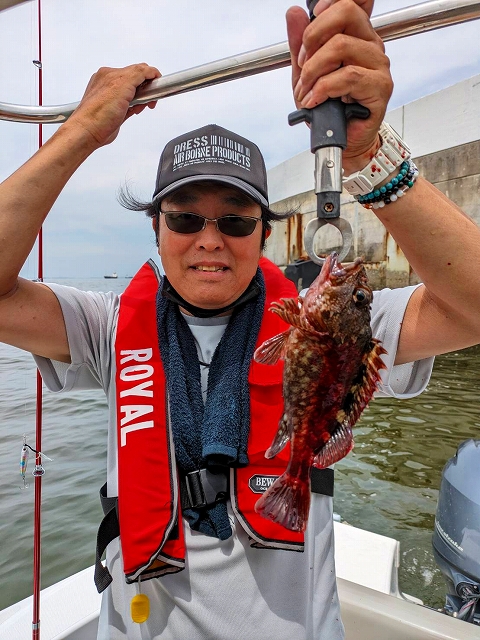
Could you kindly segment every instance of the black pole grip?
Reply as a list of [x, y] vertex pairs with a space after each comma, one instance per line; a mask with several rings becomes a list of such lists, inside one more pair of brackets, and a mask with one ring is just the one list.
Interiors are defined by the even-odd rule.
[[[291, 126], [306, 121], [310, 126], [311, 132], [311, 150], [313, 154], [319, 148], [336, 146], [345, 149], [347, 145], [347, 120], [353, 117], [363, 119], [369, 118], [370, 113], [369, 109], [357, 103], [347, 104], [338, 99], [329, 99], [325, 102], [310, 109], [301, 109], [288, 115], [288, 121]], [[313, 10], [319, 0], [305, 0], [311, 21], [315, 19]]]
[[365, 119], [370, 115], [369, 109], [358, 103], [347, 104], [338, 99], [328, 99], [328, 100], [312, 109], [301, 109], [289, 114], [288, 121], [291, 126], [303, 122], [310, 124], [310, 140], [312, 154], [321, 148], [335, 146], [345, 149], [347, 145], [347, 120], [353, 117]]

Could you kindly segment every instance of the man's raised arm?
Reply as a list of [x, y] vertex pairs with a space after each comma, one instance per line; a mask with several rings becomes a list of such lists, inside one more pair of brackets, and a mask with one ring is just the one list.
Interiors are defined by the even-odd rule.
[[0, 340], [39, 355], [68, 362], [70, 357], [64, 323], [59, 304], [53, 293], [46, 286], [20, 279], [18, 275], [34, 244], [40, 228], [62, 189], [76, 170], [96, 149], [113, 141], [124, 121], [132, 115], [140, 113], [147, 106], [154, 108], [155, 102], [130, 108], [129, 105], [139, 85], [160, 76], [159, 70], [144, 64], [137, 64], [121, 69], [102, 68], [91, 78], [81, 102], [73, 114], [31, 159], [0, 185]]
[[[382, 207], [374, 208], [374, 212], [401, 248], [410, 264], [423, 283], [411, 296], [404, 315], [396, 356], [396, 365], [479, 344], [480, 339], [480, 229], [459, 208], [427, 181], [419, 177], [412, 189], [382, 201]], [[373, 29], [369, 19], [373, 8], [373, 0], [331, 0], [317, 3], [314, 12], [318, 17], [312, 22], [301, 8], [293, 7], [287, 14], [287, 23], [292, 60], [294, 95], [297, 107], [311, 108], [329, 98], [339, 98], [360, 103], [371, 111], [367, 120], [350, 120], [348, 126], [348, 146], [342, 156], [345, 176], [365, 169], [380, 147], [379, 127], [384, 116], [393, 85], [383, 43]]]

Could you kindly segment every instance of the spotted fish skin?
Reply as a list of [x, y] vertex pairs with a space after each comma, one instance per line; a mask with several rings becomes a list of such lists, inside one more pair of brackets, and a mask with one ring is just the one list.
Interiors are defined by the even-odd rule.
[[373, 294], [368, 282], [362, 258], [357, 258], [354, 263], [343, 266], [339, 263], [336, 254], [332, 253], [326, 260], [319, 275], [312, 284], [304, 299], [282, 299], [270, 308], [292, 326], [287, 331], [266, 341], [255, 351], [254, 360], [266, 364], [275, 364], [281, 357], [284, 361], [283, 387], [284, 413], [277, 433], [265, 456], [272, 459], [290, 441], [290, 459], [286, 470], [259, 499], [256, 505], [256, 511], [293, 531], [304, 531], [307, 525], [310, 505], [310, 470], [312, 466], [327, 467], [347, 455], [353, 447], [352, 428], [373, 395], [380, 379], [379, 370], [385, 367], [380, 355], [386, 353], [378, 340], [372, 338], [370, 323], [370, 311]]

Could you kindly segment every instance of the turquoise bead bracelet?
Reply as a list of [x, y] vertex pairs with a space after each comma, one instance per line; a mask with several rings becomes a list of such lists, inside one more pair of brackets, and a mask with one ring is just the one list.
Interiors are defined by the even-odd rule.
[[412, 188], [418, 175], [418, 170], [413, 161], [409, 160], [403, 162], [397, 175], [384, 185], [367, 194], [356, 196], [356, 200], [366, 208], [381, 208], [403, 196], [408, 189]]

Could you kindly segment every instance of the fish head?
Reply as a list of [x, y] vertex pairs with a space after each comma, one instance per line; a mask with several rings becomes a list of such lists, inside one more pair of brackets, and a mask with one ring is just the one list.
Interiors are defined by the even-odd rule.
[[310, 324], [319, 332], [326, 333], [339, 344], [351, 340], [367, 342], [371, 338], [370, 317], [370, 310], [373, 297], [372, 291], [369, 285], [362, 257], [358, 258], [352, 263], [342, 265], [338, 260], [338, 255], [334, 252], [327, 257], [319, 274], [310, 287], [304, 299], [303, 310]]

